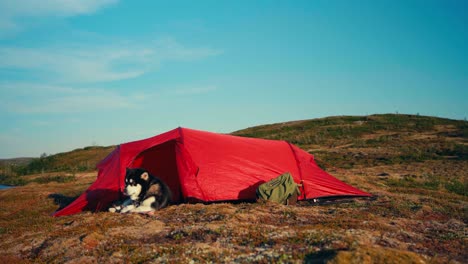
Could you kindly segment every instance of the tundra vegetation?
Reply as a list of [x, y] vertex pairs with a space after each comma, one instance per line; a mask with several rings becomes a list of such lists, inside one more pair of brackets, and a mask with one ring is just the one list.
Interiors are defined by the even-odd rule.
[[41, 262], [190, 263], [223, 262], [260, 263], [463, 263], [467, 261], [468, 157], [468, 122], [415, 115], [389, 114], [385, 115], [331, 117], [259, 126], [234, 132], [233, 135], [286, 140], [313, 154], [320, 166], [339, 179], [375, 195], [376, 199], [355, 199], [316, 204], [305, 201], [293, 206], [264, 203], [181, 204], [168, 207], [152, 215], [99, 213], [86, 212], [66, 217], [54, 218], [50, 216], [52, 212], [68, 204], [88, 187], [96, 178], [95, 164], [112, 151], [113, 147], [91, 147], [20, 162], [4, 160], [0, 162], [0, 182], [23, 186], [0, 191], [1, 210], [0, 215], [0, 263], [29, 262]]

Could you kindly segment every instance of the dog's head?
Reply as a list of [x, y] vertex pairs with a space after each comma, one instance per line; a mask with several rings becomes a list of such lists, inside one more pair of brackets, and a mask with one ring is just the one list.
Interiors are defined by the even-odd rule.
[[126, 172], [125, 181], [125, 186], [124, 193], [125, 195], [130, 197], [130, 199], [134, 200], [138, 200], [139, 197], [142, 192], [146, 189], [147, 189], [147, 185], [149, 184], [150, 175], [146, 170], [137, 168], [133, 169], [127, 168]]

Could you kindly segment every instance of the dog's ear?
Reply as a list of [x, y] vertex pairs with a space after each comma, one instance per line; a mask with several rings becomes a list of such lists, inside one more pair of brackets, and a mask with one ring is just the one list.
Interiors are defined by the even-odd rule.
[[149, 179], [149, 174], [147, 172], [143, 172], [145, 173], [141, 174], [141, 179], [145, 180], [146, 181], [150, 180]]

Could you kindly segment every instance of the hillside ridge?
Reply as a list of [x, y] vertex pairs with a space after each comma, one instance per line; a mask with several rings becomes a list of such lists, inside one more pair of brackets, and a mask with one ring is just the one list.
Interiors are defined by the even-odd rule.
[[[231, 135], [279, 140], [285, 140], [296, 145], [313, 154], [321, 161], [338, 166], [346, 166], [358, 164], [369, 166], [399, 162], [449, 158], [466, 160], [468, 156], [468, 121], [426, 116], [399, 114], [375, 114], [366, 116], [333, 116], [313, 119], [299, 120], [255, 126], [232, 132]], [[0, 165], [10, 164], [22, 167], [16, 170], [21, 174], [60, 171], [93, 171], [98, 162], [106, 157], [116, 146], [90, 146], [39, 158], [15, 159], [6, 159], [0, 160]], [[340, 157], [345, 149], [352, 157]], [[372, 149], [369, 154], [362, 158], [362, 151]]]

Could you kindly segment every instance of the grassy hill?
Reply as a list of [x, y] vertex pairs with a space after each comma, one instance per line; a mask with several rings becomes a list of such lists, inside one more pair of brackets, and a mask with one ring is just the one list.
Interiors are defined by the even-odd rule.
[[272, 139], [285, 140], [295, 144], [313, 154], [320, 160], [337, 167], [370, 166], [430, 160], [468, 160], [468, 122], [463, 121], [413, 115], [387, 114], [385, 115], [357, 116], [341, 116], [290, 122], [254, 127], [234, 132], [234, 135]]
[[96, 174], [92, 169], [98, 161], [112, 151], [113, 147], [91, 147], [41, 158], [41, 166], [32, 166], [38, 159], [26, 166], [30, 169], [40, 167], [40, 173], [17, 176], [25, 180], [25, 186], [0, 191], [0, 200], [3, 210], [0, 214], [0, 262], [70, 262], [193, 263], [219, 262], [242, 263], [464, 263], [468, 257], [467, 245], [468, 201], [468, 122], [423, 116], [390, 114], [386, 115], [332, 117], [259, 126], [237, 131], [233, 135], [287, 140], [314, 154], [320, 165], [337, 178], [377, 196], [376, 200], [358, 199], [320, 205], [302, 202], [297, 206], [286, 206], [268, 203], [216, 204], [184, 204], [171, 206], [151, 215], [127, 215], [87, 212], [67, 217], [51, 218], [50, 214], [58, 208], [67, 205], [95, 180]]
[[[413, 115], [391, 114], [384, 115], [358, 116], [339, 116], [258, 126], [233, 132], [232, 135], [288, 141], [315, 155], [323, 167], [330, 165], [337, 167], [348, 168], [356, 166], [370, 166], [430, 160], [468, 160], [468, 122], [464, 121]], [[3, 160], [3, 163], [16, 165], [19, 174], [25, 174], [60, 171], [75, 172], [91, 171], [95, 169], [96, 164], [111, 152], [116, 146], [101, 147], [93, 146], [34, 159], [30, 158]]]
[[11, 166], [23, 166], [28, 164], [35, 158], [26, 157], [22, 157], [20, 158], [4, 159], [0, 159], [0, 167]]
[[[43, 155], [39, 158], [26, 158], [4, 159], [0, 161], [0, 184], [18, 186], [27, 184], [31, 182], [37, 182], [46, 183], [50, 181], [54, 181], [65, 182], [73, 180], [76, 173], [94, 171], [98, 162], [106, 157], [116, 146], [101, 147], [99, 146], [91, 146], [80, 149], [76, 149], [72, 151], [50, 155]], [[36, 175], [37, 173], [43, 177], [27, 177], [30, 175]]]
[[73, 172], [80, 171], [88, 171], [95, 170], [97, 163], [106, 157], [116, 146], [101, 147], [99, 146], [92, 146], [71, 151], [48, 156], [44, 156], [34, 160], [26, 166], [19, 170], [22, 174], [26, 174], [42, 172], [65, 171]]
[[[48, 174], [60, 172], [65, 173], [72, 173], [94, 171], [96, 168], [97, 163], [106, 157], [116, 146], [101, 147], [99, 146], [92, 146], [80, 149], [76, 149], [72, 151], [50, 155], [44, 155], [39, 158], [27, 158], [5, 159], [0, 161], [0, 184], [13, 185], [23, 185], [29, 182], [28, 177], [22, 177], [22, 176], [34, 174]], [[55, 175], [53, 179], [58, 179]]]

